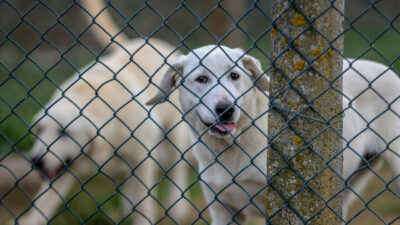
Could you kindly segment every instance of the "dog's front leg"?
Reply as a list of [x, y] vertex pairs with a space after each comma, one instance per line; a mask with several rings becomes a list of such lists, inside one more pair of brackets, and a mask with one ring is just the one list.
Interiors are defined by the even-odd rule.
[[175, 221], [179, 224], [185, 224], [190, 218], [191, 213], [191, 209], [193, 208], [189, 202], [190, 200], [184, 197], [183, 192], [185, 191], [187, 192], [189, 178], [188, 173], [189, 169], [186, 161], [179, 161], [174, 167], [171, 172], [172, 173], [170, 177], [171, 181], [171, 189], [168, 198], [167, 206], [169, 211], [169, 216]]
[[12, 224], [27, 225], [38, 225], [47, 224], [51, 220], [54, 213], [59, 206], [65, 199], [68, 192], [74, 184], [74, 177], [68, 172], [67, 172], [51, 183], [45, 182], [42, 184], [38, 192], [33, 199], [34, 202], [31, 208], [25, 215], [18, 219]]
[[123, 196], [127, 199], [124, 202], [124, 208], [128, 214], [132, 214], [134, 220], [133, 224], [148, 225], [155, 223], [155, 216], [156, 212], [155, 205], [156, 203], [154, 199], [156, 197], [151, 194], [151, 190], [154, 189], [156, 168], [157, 166], [152, 158], [147, 158], [137, 167], [133, 171], [128, 179], [124, 181], [123, 186]]
[[237, 215], [226, 205], [217, 201], [216, 201], [208, 208], [210, 208], [210, 212], [212, 221], [211, 225], [245, 225], [246, 223], [246, 218], [244, 214], [242, 213], [237, 214]]
[[244, 214], [245, 213], [236, 213], [227, 203], [222, 200], [221, 199], [221, 192], [217, 197], [214, 193], [214, 191], [210, 190], [210, 186], [203, 184], [203, 192], [207, 201], [211, 216], [211, 225], [242, 225], [246, 224], [247, 218]]

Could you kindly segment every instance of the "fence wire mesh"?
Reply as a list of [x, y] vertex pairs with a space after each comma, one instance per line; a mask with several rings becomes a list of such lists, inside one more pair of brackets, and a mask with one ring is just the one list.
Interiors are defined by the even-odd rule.
[[[393, 0], [361, 0], [347, 1], [343, 13], [343, 31], [334, 39], [322, 37], [327, 48], [317, 52], [311, 45], [311, 58], [302, 52], [301, 35], [311, 30], [319, 31], [313, 22], [335, 8], [334, 1], [319, 15], [309, 18], [310, 13], [296, 7], [297, 1], [287, 1], [287, 8], [277, 17], [271, 16], [271, 1], [212, 0], [200, 1], [191, 0], [91, 1], [0, 0], [0, 224], [273, 224], [273, 217], [285, 210], [292, 210], [304, 224], [312, 224], [324, 209], [335, 209], [330, 205], [333, 199], [343, 197], [342, 213], [333, 211], [333, 215], [345, 224], [400, 224], [400, 82], [398, 78], [400, 42], [399, 22], [400, 2]], [[343, 132], [335, 132], [344, 142], [338, 154], [331, 158], [315, 153], [315, 157], [325, 164], [318, 173], [307, 176], [293, 169], [298, 155], [313, 149], [313, 144], [338, 122], [343, 121]], [[315, 71], [329, 88], [315, 94], [313, 99], [300, 99], [307, 107], [295, 111], [280, 107], [279, 96], [292, 91], [303, 97], [301, 83], [308, 71]], [[301, 56], [290, 72], [293, 76], [281, 72], [287, 82], [271, 99], [263, 86], [267, 75], [281, 69], [277, 64], [288, 51], [295, 51]], [[334, 171], [344, 184], [334, 196], [327, 196], [313, 189], [312, 180], [330, 169], [337, 155], [343, 155], [343, 171]], [[343, 95], [343, 118], [333, 117], [316, 120], [305, 112], [314, 108], [327, 92], [332, 90]], [[331, 51], [339, 52], [344, 61], [343, 90], [337, 89], [334, 81], [324, 77], [328, 72], [317, 70], [318, 66]], [[269, 181], [288, 167], [302, 180], [302, 185], [288, 196]], [[316, 209], [310, 218], [303, 217], [293, 202], [305, 190], [311, 191], [323, 201], [322, 209]], [[276, 26], [277, 20], [292, 9], [297, 15], [292, 22], [303, 27], [293, 40], [283, 28]], [[280, 135], [287, 135], [300, 147], [293, 156], [286, 158], [284, 151], [268, 144]], [[304, 135], [292, 127], [299, 118], [328, 125], [326, 129]], [[267, 189], [271, 187], [278, 191], [283, 201], [282, 206], [276, 213], [266, 212]], [[271, 176], [267, 176], [267, 151], [278, 152], [286, 164]], [[285, 121], [274, 135], [268, 133], [266, 119], [271, 110], [279, 110]], [[271, 36], [287, 42], [287, 50], [278, 53], [271, 51]], [[334, 42], [344, 37], [344, 52], [335, 48]], [[249, 105], [253, 100], [259, 112], [254, 113]], [[220, 45], [244, 50], [224, 48]]]

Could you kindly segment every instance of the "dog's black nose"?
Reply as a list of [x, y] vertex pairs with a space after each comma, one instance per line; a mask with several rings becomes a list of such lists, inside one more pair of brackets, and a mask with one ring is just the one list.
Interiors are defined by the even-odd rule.
[[40, 157], [33, 157], [31, 160], [32, 165], [37, 168], [40, 169], [44, 168], [43, 167], [43, 162]]
[[216, 105], [215, 111], [221, 121], [229, 121], [233, 115], [235, 111], [235, 110], [234, 106], [232, 102], [227, 101], [225, 102], [221, 102]]

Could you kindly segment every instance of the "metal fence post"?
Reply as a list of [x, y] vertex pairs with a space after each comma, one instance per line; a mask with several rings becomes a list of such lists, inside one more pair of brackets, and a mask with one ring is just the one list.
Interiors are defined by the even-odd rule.
[[342, 33], [342, 27], [344, 4], [344, 0], [274, 0], [272, 12], [273, 18], [272, 43], [273, 69], [271, 75], [270, 95], [271, 111], [269, 115], [269, 123], [270, 147], [267, 158], [267, 171], [269, 182], [267, 190], [267, 206], [268, 224], [318, 224], [322, 225], [341, 224], [341, 201], [340, 190], [343, 184], [340, 178], [342, 171], [342, 156], [338, 153], [342, 148], [343, 142], [341, 138], [342, 126], [342, 97], [341, 93], [342, 83], [340, 75], [342, 68], [342, 62], [341, 53], [343, 48]]

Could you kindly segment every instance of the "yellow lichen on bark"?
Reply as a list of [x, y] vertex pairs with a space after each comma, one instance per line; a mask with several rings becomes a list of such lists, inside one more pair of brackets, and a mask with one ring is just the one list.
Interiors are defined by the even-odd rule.
[[272, 28], [271, 32], [272, 36], [276, 36], [277, 34], [277, 30], [274, 28]]
[[300, 60], [302, 61], [298, 61], [295, 65], [296, 69], [301, 71], [302, 70], [304, 69], [304, 65], [305, 65], [304, 61]]
[[321, 52], [320, 49], [317, 48], [312, 50], [312, 55], [315, 56], [319, 56]]
[[333, 48], [330, 48], [327, 53], [329, 57], [332, 57], [333, 56], [332, 49]]
[[300, 14], [298, 13], [296, 13], [293, 18], [292, 20], [292, 24], [295, 26], [303, 26], [306, 22], [305, 18]]
[[302, 141], [302, 139], [298, 136], [297, 135], [293, 138], [293, 142], [297, 144], [300, 144]]

